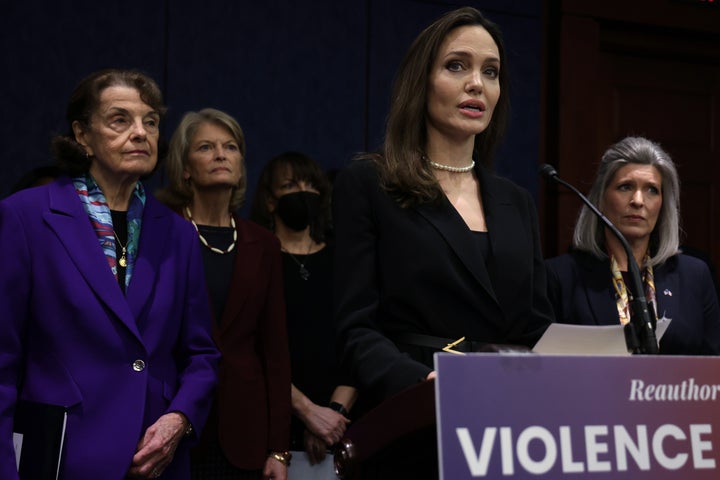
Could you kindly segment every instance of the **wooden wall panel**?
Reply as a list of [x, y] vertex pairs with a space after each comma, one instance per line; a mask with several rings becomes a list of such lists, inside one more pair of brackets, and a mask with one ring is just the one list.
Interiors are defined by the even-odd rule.
[[[600, 156], [608, 146], [626, 135], [644, 135], [662, 144], [678, 165], [682, 186], [681, 204], [686, 234], [684, 241], [709, 253], [715, 263], [720, 264], [720, 207], [717, 180], [720, 169], [720, 48], [720, 9], [699, 7], [669, 0], [657, 2], [637, 1], [631, 6], [619, 1], [585, 2], [570, 0], [561, 2], [555, 13], [559, 16], [562, 33], [558, 50], [559, 122], [557, 132], [550, 132], [546, 142], [550, 145], [556, 142], [559, 153], [558, 170], [564, 179], [586, 192], [593, 179]], [[545, 203], [556, 208], [545, 211], [546, 238], [555, 239], [555, 244], [546, 245], [546, 254], [551, 255], [565, 251], [571, 242], [572, 225], [580, 204], [569, 199], [569, 193], [548, 189], [545, 195], [557, 195], [560, 201]]]

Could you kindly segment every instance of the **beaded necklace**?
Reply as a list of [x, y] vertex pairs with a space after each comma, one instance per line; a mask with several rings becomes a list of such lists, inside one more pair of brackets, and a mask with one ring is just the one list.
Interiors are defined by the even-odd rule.
[[188, 218], [194, 227], [197, 233], [202, 244], [213, 252], [219, 254], [226, 254], [232, 251], [236, 245], [237, 235], [236, 224], [232, 215], [230, 217], [231, 226], [233, 230], [233, 240], [230, 246], [225, 250], [221, 250], [217, 248], [210, 245], [204, 237], [199, 231], [198, 226], [194, 220], [193, 220], [191, 212], [188, 206], [186, 206], [185, 211]]

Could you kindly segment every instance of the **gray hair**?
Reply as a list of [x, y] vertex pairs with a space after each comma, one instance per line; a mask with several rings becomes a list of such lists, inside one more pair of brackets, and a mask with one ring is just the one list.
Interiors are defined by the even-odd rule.
[[[638, 164], [655, 166], [662, 176], [662, 204], [657, 223], [650, 237], [650, 265], [658, 265], [679, 252], [680, 210], [680, 184], [675, 165], [668, 154], [656, 143], [642, 137], [626, 137], [609, 148], [603, 155], [594, 182], [587, 198], [595, 205], [600, 207], [606, 189], [617, 171], [622, 167], [629, 164]], [[606, 258], [607, 254], [604, 250], [604, 225], [590, 210], [587, 206], [583, 206], [574, 230], [573, 243], [575, 248], [589, 252], [599, 258]]]

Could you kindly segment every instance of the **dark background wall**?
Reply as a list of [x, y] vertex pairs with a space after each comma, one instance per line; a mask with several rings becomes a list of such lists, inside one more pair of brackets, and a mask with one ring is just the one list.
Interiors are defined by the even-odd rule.
[[[32, 168], [52, 161], [48, 147], [52, 135], [66, 130], [64, 115], [66, 101], [77, 82], [89, 72], [106, 67], [139, 68], [158, 80], [170, 110], [161, 135], [167, 140], [184, 112], [207, 107], [221, 108], [236, 117], [246, 133], [248, 148], [249, 203], [261, 167], [269, 158], [286, 150], [300, 150], [314, 157], [328, 170], [340, 169], [356, 152], [375, 149], [381, 142], [394, 71], [413, 38], [438, 15], [462, 5], [474, 5], [502, 27], [508, 49], [511, 86], [512, 116], [508, 137], [495, 162], [498, 171], [538, 194], [537, 165], [539, 161], [542, 16], [542, 0], [490, 0], [465, 2], [405, 0], [315, 0], [308, 2], [273, 0], [254, 2], [231, 0], [159, 0], [137, 3], [116, 1], [76, 0], [60, 2], [3, 0], [0, 23], [2, 127], [0, 131], [0, 197], [7, 195], [15, 181]], [[163, 183], [161, 170], [151, 180], [151, 187]]]

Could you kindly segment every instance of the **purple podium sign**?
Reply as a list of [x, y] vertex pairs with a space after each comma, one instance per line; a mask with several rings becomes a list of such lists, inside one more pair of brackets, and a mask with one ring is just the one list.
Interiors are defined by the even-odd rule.
[[441, 480], [504, 479], [539, 479], [660, 480], [667, 479], [716, 480], [720, 478], [720, 357], [631, 356], [621, 357], [485, 354], [458, 355], [442, 353], [435, 355], [436, 379], [436, 406]]

